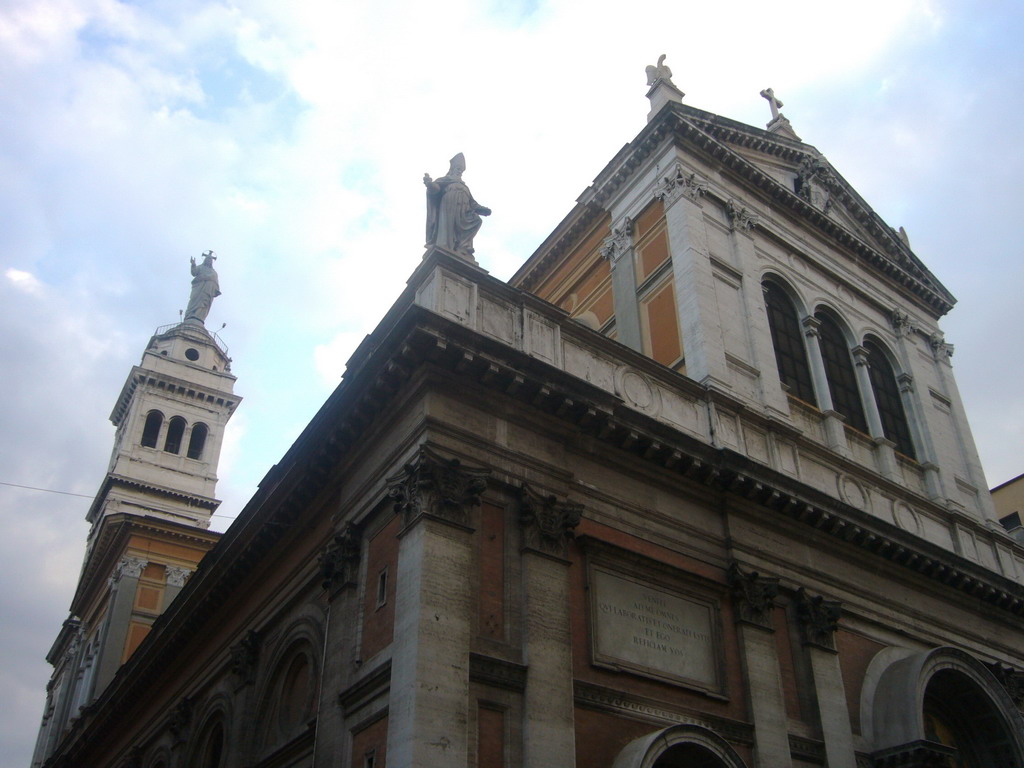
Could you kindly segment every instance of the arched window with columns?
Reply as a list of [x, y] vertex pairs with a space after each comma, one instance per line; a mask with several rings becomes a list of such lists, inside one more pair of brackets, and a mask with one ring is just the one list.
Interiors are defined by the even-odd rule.
[[826, 376], [834, 410], [846, 418], [846, 424], [864, 433], [869, 433], [859, 390], [849, 343], [839, 325], [828, 312], [818, 310], [814, 316], [819, 325], [819, 343]]
[[868, 356], [868, 370], [872, 392], [881, 423], [884, 436], [896, 444], [896, 450], [912, 458], [916, 458], [916, 453], [895, 372], [884, 349], [878, 341], [868, 337], [863, 344]]
[[809, 403], [817, 404], [804, 339], [795, 305], [783, 288], [772, 280], [765, 280], [762, 284], [769, 324], [780, 380], [790, 394]]
[[157, 410], [151, 410], [146, 417], [141, 442], [142, 447], [156, 448], [163, 421], [163, 414]]

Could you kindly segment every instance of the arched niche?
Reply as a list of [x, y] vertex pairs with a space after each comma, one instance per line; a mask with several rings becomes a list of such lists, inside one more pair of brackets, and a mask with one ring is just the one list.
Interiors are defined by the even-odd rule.
[[949, 765], [973, 768], [1000, 768], [1007, 765], [1024, 765], [1024, 719], [1002, 686], [982, 663], [960, 649], [941, 647], [893, 659], [881, 672], [864, 708], [871, 713], [873, 754], [884, 758], [884, 765], [899, 766], [923, 751], [953, 757]]
[[689, 724], [680, 724], [654, 732], [633, 741], [620, 752], [612, 768], [747, 768], [742, 760], [725, 740], [707, 728]]

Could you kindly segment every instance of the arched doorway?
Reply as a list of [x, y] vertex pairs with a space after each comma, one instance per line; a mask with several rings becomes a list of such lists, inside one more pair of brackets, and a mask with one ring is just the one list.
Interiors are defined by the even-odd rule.
[[651, 733], [628, 744], [616, 758], [613, 768], [746, 768], [744, 763], [726, 741], [709, 729], [695, 725], [677, 725]]
[[1024, 721], [1006, 692], [982, 663], [959, 649], [939, 648], [927, 652], [908, 655], [888, 665], [879, 678], [872, 704], [876, 758], [884, 755], [886, 765], [904, 765], [900, 757], [904, 752], [908, 758], [912, 751], [933, 753], [935, 765], [947, 765], [951, 768], [1004, 768], [1024, 765]]

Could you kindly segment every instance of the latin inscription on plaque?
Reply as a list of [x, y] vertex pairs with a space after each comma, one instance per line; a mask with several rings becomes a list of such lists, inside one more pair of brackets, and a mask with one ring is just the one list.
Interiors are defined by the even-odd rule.
[[684, 596], [600, 569], [592, 569], [593, 641], [596, 662], [635, 670], [647, 674], [695, 683], [702, 687], [715, 690], [720, 689], [718, 655], [716, 650], [715, 611], [712, 603]]

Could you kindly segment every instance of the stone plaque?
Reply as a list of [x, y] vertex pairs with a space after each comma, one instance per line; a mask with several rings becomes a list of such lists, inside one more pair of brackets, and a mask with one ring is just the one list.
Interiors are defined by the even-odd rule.
[[717, 609], [714, 602], [683, 594], [595, 567], [591, 571], [592, 620], [592, 644], [595, 663], [677, 681], [715, 692], [721, 691], [720, 656], [717, 629]]

